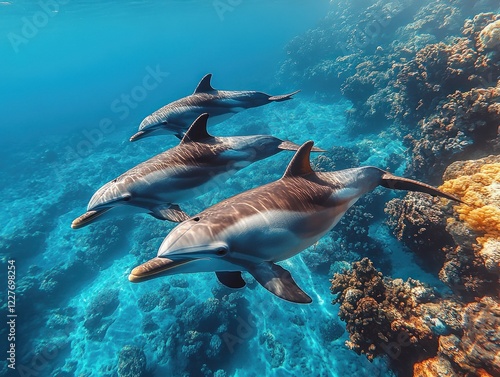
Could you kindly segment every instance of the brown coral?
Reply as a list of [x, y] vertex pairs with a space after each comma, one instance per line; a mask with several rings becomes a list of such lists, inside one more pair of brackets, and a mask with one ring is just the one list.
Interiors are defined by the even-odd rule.
[[426, 178], [435, 182], [440, 178], [447, 165], [454, 160], [469, 156], [473, 153], [484, 154], [500, 151], [497, 135], [500, 124], [500, 85], [488, 89], [476, 88], [466, 92], [456, 92], [450, 95], [440, 105], [436, 113], [430, 117], [423, 120], [421, 127], [422, 134], [421, 138], [412, 142], [412, 151], [414, 158], [408, 169], [411, 174]]
[[422, 267], [430, 271], [437, 273], [441, 267], [444, 261], [444, 253], [438, 252], [451, 243], [453, 243], [453, 239], [446, 231], [446, 218], [450, 215], [445, 208], [439, 205], [437, 200], [427, 195], [411, 192], [406, 195], [403, 199], [396, 198], [391, 200], [386, 204], [385, 211], [388, 215], [387, 223], [392, 230], [397, 239], [402, 242], [419, 257], [422, 262]]
[[490, 297], [484, 297], [481, 301], [472, 303], [466, 306], [464, 310], [465, 315], [462, 324], [464, 332], [460, 338], [453, 334], [440, 337], [437, 356], [423, 361], [414, 365], [414, 376], [475, 376], [488, 377], [500, 375], [500, 344], [498, 340], [500, 336], [500, 306], [497, 300]]
[[458, 319], [460, 309], [454, 304], [445, 300], [437, 300], [432, 289], [413, 279], [404, 282], [400, 279], [384, 278], [367, 257], [358, 262], [354, 263], [351, 271], [340, 274], [336, 274], [332, 280], [331, 292], [338, 295], [333, 303], [340, 303], [339, 317], [345, 322], [350, 338], [346, 345], [360, 354], [364, 354], [370, 359], [380, 355], [388, 355], [396, 368], [406, 368], [423, 355], [433, 354], [437, 348], [437, 333], [451, 331], [458, 328]]

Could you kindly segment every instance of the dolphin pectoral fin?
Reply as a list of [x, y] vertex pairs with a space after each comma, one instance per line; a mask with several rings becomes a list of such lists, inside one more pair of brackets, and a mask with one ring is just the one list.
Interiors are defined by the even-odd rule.
[[236, 289], [245, 287], [246, 283], [243, 279], [240, 271], [223, 272], [217, 271], [216, 275], [220, 283], [230, 288]]
[[[278, 144], [278, 149], [282, 150], [293, 151], [297, 151], [300, 147], [300, 145], [294, 143], [289, 141], [283, 141], [279, 146]], [[311, 152], [325, 152], [327, 151], [316, 147], [311, 148]]]
[[166, 220], [174, 222], [183, 222], [191, 217], [183, 211], [181, 209], [178, 205], [161, 205], [152, 209], [151, 215], [161, 220]]
[[463, 203], [461, 200], [434, 187], [421, 182], [406, 178], [400, 177], [395, 176], [389, 173], [384, 173], [382, 177], [382, 181], [380, 185], [387, 188], [398, 190], [414, 191], [426, 193], [431, 195], [445, 198], [451, 200]]
[[269, 97], [269, 101], [279, 102], [287, 100], [292, 99], [292, 96], [300, 92], [300, 90], [298, 90], [288, 94], [282, 95], [273, 96]]
[[269, 291], [279, 297], [285, 300], [296, 303], [311, 303], [312, 299], [300, 288], [298, 286], [292, 277], [289, 271], [278, 265], [271, 262], [266, 262], [254, 265], [247, 269], [261, 285]]

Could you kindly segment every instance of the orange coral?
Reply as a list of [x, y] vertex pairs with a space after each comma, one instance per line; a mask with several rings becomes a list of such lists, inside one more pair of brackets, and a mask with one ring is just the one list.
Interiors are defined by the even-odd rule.
[[459, 218], [465, 222], [469, 227], [483, 236], [477, 238], [479, 245], [483, 245], [490, 241], [500, 239], [500, 163], [492, 163], [481, 166], [480, 170], [468, 175], [463, 175], [445, 182], [440, 188], [444, 191], [460, 198], [460, 199], [465, 202], [455, 207], [455, 211], [459, 214]]

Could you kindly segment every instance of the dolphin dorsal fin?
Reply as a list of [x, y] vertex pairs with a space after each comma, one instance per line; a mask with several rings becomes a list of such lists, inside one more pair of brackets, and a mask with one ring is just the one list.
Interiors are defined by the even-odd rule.
[[198, 117], [192, 124], [186, 132], [180, 143], [181, 144], [192, 142], [203, 141], [214, 137], [207, 132], [207, 122], [209, 115], [208, 113], [204, 113]]
[[211, 82], [212, 74], [210, 73], [203, 77], [196, 88], [194, 92], [194, 94], [199, 93], [204, 93], [214, 91], [216, 90], [211, 86]]
[[314, 172], [311, 167], [310, 162], [310, 153], [314, 144], [314, 141], [307, 141], [298, 149], [288, 166], [282, 178], [307, 175]]

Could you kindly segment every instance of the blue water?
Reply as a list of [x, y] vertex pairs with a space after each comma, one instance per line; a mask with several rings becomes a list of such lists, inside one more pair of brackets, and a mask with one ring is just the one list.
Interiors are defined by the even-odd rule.
[[[174, 225], [143, 214], [109, 220], [76, 231], [70, 228], [71, 221], [84, 212], [89, 198], [101, 185], [150, 157], [179, 143], [175, 137], [163, 136], [130, 144], [129, 139], [145, 116], [169, 102], [192, 93], [203, 74], [213, 73], [212, 86], [222, 89], [253, 89], [279, 95], [299, 88], [295, 82], [276, 78], [281, 63], [287, 58], [285, 46], [293, 38], [318, 25], [331, 5], [327, 0], [301, 1], [172, 1], [117, 2], [71, 1], [48, 6], [29, 1], [0, 1], [0, 111], [1, 131], [0, 239], [2, 288], [6, 278], [7, 260], [15, 260], [17, 288], [16, 372], [1, 364], [0, 375], [41, 376], [219, 376], [393, 376], [383, 359], [370, 362], [347, 348], [345, 326], [337, 317], [338, 307], [331, 304], [329, 277], [363, 255], [363, 250], [342, 250], [342, 239], [332, 233], [304, 252], [282, 263], [314, 300], [307, 306], [288, 303], [270, 294], [253, 280], [245, 290], [233, 291], [222, 287], [211, 273], [153, 280], [136, 286], [126, 279], [132, 268], [155, 256], [160, 243]], [[346, 128], [351, 103], [340, 96], [323, 98], [310, 89], [288, 101], [242, 112], [209, 130], [215, 135], [269, 134], [298, 143], [313, 140], [324, 150], [338, 145], [359, 151], [359, 164], [387, 167], [397, 155], [402, 162], [393, 169], [400, 174], [405, 170], [403, 141], [387, 133], [354, 135]], [[280, 177], [292, 155], [286, 151], [242, 170], [221, 187], [182, 206], [191, 215], [230, 196]], [[370, 227], [370, 234], [385, 250], [384, 260], [395, 277], [415, 277], [439, 286], [437, 278], [423, 272], [390, 234], [379, 211]], [[333, 252], [338, 254], [326, 271], [316, 271], [307, 264]], [[145, 374], [123, 368], [125, 358]], [[6, 328], [1, 330], [2, 344], [7, 336]]]

